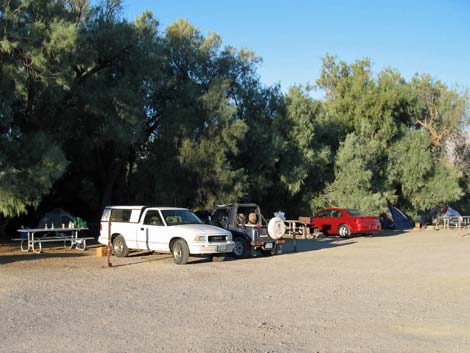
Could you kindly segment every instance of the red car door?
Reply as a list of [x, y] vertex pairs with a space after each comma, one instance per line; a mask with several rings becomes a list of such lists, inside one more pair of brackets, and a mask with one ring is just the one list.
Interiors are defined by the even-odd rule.
[[343, 216], [344, 216], [340, 210], [331, 210], [331, 212], [329, 220], [331, 227], [330, 233], [333, 234], [339, 234], [339, 233], [338, 229], [340, 225], [344, 223], [344, 221]]

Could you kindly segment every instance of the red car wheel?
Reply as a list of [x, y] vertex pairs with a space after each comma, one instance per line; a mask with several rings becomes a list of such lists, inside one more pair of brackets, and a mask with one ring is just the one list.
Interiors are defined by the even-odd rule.
[[347, 238], [349, 237], [351, 233], [350, 230], [348, 226], [344, 224], [343, 224], [339, 226], [338, 231], [339, 234], [341, 238]]

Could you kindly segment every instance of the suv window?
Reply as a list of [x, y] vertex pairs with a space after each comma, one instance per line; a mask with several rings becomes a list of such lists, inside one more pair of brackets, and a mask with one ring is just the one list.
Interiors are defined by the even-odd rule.
[[247, 224], [258, 224], [260, 219], [259, 213], [258, 211], [258, 207], [254, 206], [239, 206], [236, 212], [237, 218], [237, 222], [238, 226], [244, 227]]
[[147, 225], [151, 225], [162, 226], [163, 224], [159, 212], [156, 210], [151, 210], [147, 211], [144, 221], [144, 224]]
[[221, 227], [226, 228], [228, 227], [229, 217], [229, 210], [225, 208], [221, 208], [216, 210], [215, 211], [211, 218], [214, 225], [223, 226]]

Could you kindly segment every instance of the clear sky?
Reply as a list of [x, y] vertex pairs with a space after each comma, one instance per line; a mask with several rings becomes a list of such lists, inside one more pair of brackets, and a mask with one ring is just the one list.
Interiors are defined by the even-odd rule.
[[124, 0], [124, 12], [131, 21], [145, 9], [151, 10], [161, 24], [161, 30], [179, 18], [187, 19], [203, 33], [214, 32], [222, 36], [224, 44], [253, 50], [263, 61], [258, 70], [263, 82], [268, 85], [279, 83], [284, 91], [294, 84], [314, 83], [319, 76], [322, 56], [328, 53], [348, 62], [367, 57], [372, 60], [375, 73], [387, 66], [396, 69], [408, 80], [416, 73], [429, 73], [434, 78], [442, 81], [451, 87], [470, 88], [470, 0], [413, 1], [397, 0], [383, 1], [375, 0], [326, 0], [322, 1], [312, 0], [239, 0], [235, 1], [209, 0], [175, 0], [169, 1], [147, 0]]

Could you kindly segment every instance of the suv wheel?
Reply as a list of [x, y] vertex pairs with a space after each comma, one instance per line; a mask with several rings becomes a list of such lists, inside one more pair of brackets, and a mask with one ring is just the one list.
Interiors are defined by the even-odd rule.
[[243, 258], [247, 257], [248, 253], [248, 245], [246, 241], [242, 238], [238, 237], [234, 239], [235, 247], [234, 245], [233, 253], [234, 257], [239, 258]]

